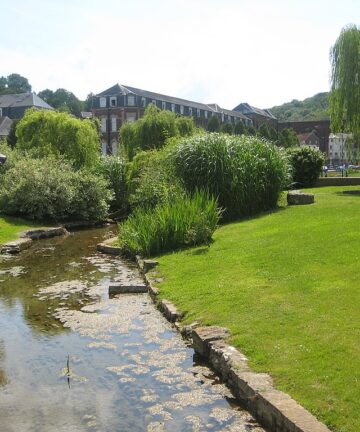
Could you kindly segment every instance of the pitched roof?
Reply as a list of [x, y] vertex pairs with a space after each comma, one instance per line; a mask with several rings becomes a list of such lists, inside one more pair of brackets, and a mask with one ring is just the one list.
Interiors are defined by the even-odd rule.
[[313, 135], [318, 139], [319, 139], [315, 132], [313, 131], [305, 133], [297, 134], [298, 139], [300, 143], [302, 142], [306, 142], [306, 140], [307, 140]]
[[247, 103], [241, 103], [232, 110], [236, 111], [240, 111], [244, 113], [242, 114], [256, 114], [267, 117], [272, 119], [276, 119], [276, 117], [267, 109], [262, 109], [255, 107], [252, 106]]
[[187, 106], [191, 106], [192, 108], [199, 109], [206, 111], [215, 112], [224, 112], [225, 114], [235, 116], [245, 120], [249, 120], [245, 115], [237, 111], [233, 111], [222, 108], [216, 104], [206, 104], [170, 96], [144, 90], [129, 86], [117, 84], [108, 89], [96, 95], [99, 96], [108, 96], [123, 95], [132, 94], [143, 97], [175, 104]]
[[43, 100], [34, 93], [21, 93], [19, 94], [10, 94], [0, 95], [0, 108], [15, 107], [34, 107], [52, 110], [54, 109]]
[[11, 125], [13, 122], [13, 120], [6, 116], [2, 117], [0, 117], [0, 137], [4, 137], [8, 136], [10, 131]]

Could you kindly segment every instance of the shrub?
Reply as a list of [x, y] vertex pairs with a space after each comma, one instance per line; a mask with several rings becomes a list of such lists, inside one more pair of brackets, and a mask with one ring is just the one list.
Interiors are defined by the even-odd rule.
[[218, 132], [220, 129], [220, 121], [217, 115], [212, 115], [209, 119], [207, 125], [207, 130], [210, 132]]
[[132, 209], [138, 207], [149, 208], [154, 208], [157, 204], [169, 202], [179, 196], [183, 195], [184, 191], [179, 182], [166, 161], [164, 152], [155, 151], [141, 152], [136, 155], [132, 162], [128, 164], [128, 168], [127, 181], [129, 193], [129, 202]]
[[99, 160], [94, 170], [94, 174], [100, 175], [107, 181], [109, 190], [113, 193], [113, 198], [110, 203], [110, 209], [113, 211], [119, 210], [125, 213], [128, 207], [128, 194], [126, 180], [126, 163], [123, 158], [112, 156], [102, 156]]
[[217, 207], [217, 201], [203, 192], [196, 192], [193, 196], [179, 197], [169, 203], [158, 205], [152, 210], [137, 208], [127, 221], [119, 225], [119, 244], [124, 254], [131, 256], [138, 254], [146, 256], [152, 255], [176, 249], [187, 246], [192, 246], [209, 243], [219, 220], [220, 213]]
[[239, 136], [230, 136], [223, 134], [210, 134], [202, 136], [196, 136], [182, 140], [177, 146], [172, 149], [169, 156], [176, 173], [181, 179], [186, 189], [191, 193], [197, 189], [205, 189], [218, 199], [219, 205], [225, 209], [224, 218], [230, 220], [245, 216], [252, 215], [262, 211], [270, 209], [276, 206], [281, 189], [287, 184], [289, 167], [286, 155], [279, 149], [262, 139], [243, 135]]
[[193, 118], [191, 117], [178, 116], [175, 121], [176, 125], [177, 128], [180, 136], [184, 137], [193, 135], [195, 131], [195, 126]]
[[231, 135], [233, 134], [234, 130], [233, 125], [230, 123], [223, 123], [221, 126], [220, 131], [221, 133], [225, 133]]
[[309, 187], [313, 186], [320, 175], [325, 162], [324, 155], [318, 150], [313, 147], [307, 146], [300, 146], [288, 150], [290, 163], [292, 168], [293, 182], [298, 186], [305, 187]]
[[22, 158], [15, 162], [0, 178], [0, 211], [6, 214], [26, 217], [30, 219], [56, 221], [75, 219], [80, 220], [100, 220], [106, 216], [111, 195], [104, 180], [95, 176], [84, 170], [74, 171], [68, 163], [51, 157], [41, 159], [30, 159]]
[[241, 135], [245, 133], [245, 128], [244, 123], [240, 120], [241, 121], [237, 121], [234, 128], [234, 134], [237, 135]]
[[25, 115], [16, 126], [17, 148], [24, 152], [31, 152], [33, 156], [39, 157], [50, 156], [61, 157], [67, 160], [77, 169], [84, 167], [90, 167], [95, 164], [99, 156], [100, 140], [95, 124], [88, 120], [79, 120], [66, 113], [55, 112], [46, 110], [36, 111], [31, 109], [26, 111]]

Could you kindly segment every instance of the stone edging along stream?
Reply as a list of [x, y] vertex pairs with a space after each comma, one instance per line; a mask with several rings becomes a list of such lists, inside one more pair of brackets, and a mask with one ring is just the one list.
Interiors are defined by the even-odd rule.
[[[271, 376], [265, 373], [256, 373], [250, 370], [247, 359], [243, 354], [234, 347], [227, 344], [226, 340], [230, 332], [225, 328], [212, 326], [206, 327], [200, 327], [197, 323], [187, 326], [182, 326], [180, 322], [182, 315], [170, 301], [157, 299], [159, 292], [157, 288], [153, 286], [151, 278], [147, 275], [148, 271], [157, 265], [156, 261], [143, 259], [137, 255], [136, 262], [142, 273], [150, 295], [157, 306], [168, 320], [173, 323], [183, 336], [191, 339], [194, 350], [207, 361], [219, 376], [226, 382], [239, 402], [265, 427], [274, 432], [331, 432], [328, 428], [287, 394], [274, 388]], [[97, 250], [106, 253], [119, 255], [120, 251], [118, 247], [112, 245], [115, 239], [110, 239], [105, 242], [97, 245]]]

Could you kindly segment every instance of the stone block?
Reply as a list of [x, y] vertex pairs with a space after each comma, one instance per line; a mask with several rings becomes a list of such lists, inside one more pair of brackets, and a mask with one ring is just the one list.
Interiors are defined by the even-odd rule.
[[175, 306], [170, 302], [166, 300], [162, 300], [159, 304], [158, 306], [160, 310], [164, 315], [168, 321], [173, 322], [179, 321], [182, 318], [183, 314], [179, 312]]
[[22, 233], [21, 237], [29, 238], [33, 240], [36, 240], [50, 238], [58, 236], [67, 235], [68, 231], [63, 227], [52, 227], [50, 228], [44, 228], [29, 230]]
[[113, 244], [117, 239], [118, 238], [114, 237], [96, 245], [96, 250], [103, 253], [114, 255], [120, 255], [121, 251], [121, 249], [117, 246], [113, 245]]
[[109, 285], [108, 292], [109, 292], [109, 296], [112, 296], [117, 294], [132, 293], [146, 293], [148, 290], [146, 285], [145, 284], [129, 285], [131, 284], [127, 285], [114, 283]]
[[310, 204], [314, 203], [314, 194], [310, 193], [305, 193], [301, 191], [297, 190], [293, 190], [295, 191], [289, 191], [287, 195], [287, 201], [288, 205], [303, 205]]
[[1, 253], [6, 254], [17, 254], [24, 250], [29, 248], [32, 244], [32, 242], [31, 238], [21, 238], [14, 241], [6, 243], [1, 246]]

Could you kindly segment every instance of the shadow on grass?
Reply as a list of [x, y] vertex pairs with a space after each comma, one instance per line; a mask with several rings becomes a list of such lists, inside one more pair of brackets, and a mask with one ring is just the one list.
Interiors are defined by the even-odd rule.
[[341, 192], [337, 192], [336, 194], [342, 196], [340, 195], [344, 195], [359, 196], [360, 198], [360, 189], [356, 189], [358, 190], [346, 190]]
[[18, 217], [8, 216], [0, 213], [0, 218], [6, 223], [13, 226], [21, 226], [25, 225], [32, 226], [38, 226], [42, 223], [31, 220]]

